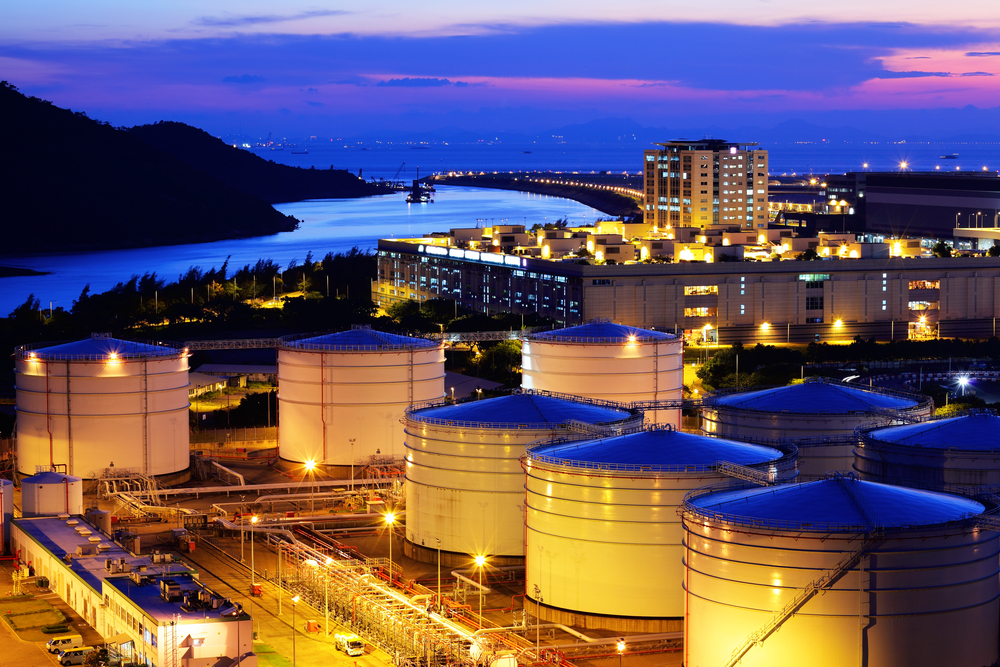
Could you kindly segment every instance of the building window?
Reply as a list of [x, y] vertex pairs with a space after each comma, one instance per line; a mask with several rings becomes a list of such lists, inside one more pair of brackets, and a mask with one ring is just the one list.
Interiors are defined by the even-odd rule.
[[743, 315], [745, 314], [745, 306], [746, 305], [742, 304], [740, 306], [740, 314]]
[[882, 302], [882, 311], [886, 311], [887, 309], [887, 302], [888, 301], [884, 300]]
[[914, 311], [939, 310], [939, 301], [909, 301], [908, 305], [909, 311]]
[[710, 285], [712, 286], [686, 286], [684, 289], [685, 296], [690, 296], [707, 295], [718, 294], [718, 286]]
[[806, 318], [805, 320], [807, 324], [822, 324], [823, 322], [823, 317], [812, 317], [810, 318]]
[[693, 308], [685, 308], [684, 313], [685, 317], [716, 317], [718, 308], [712, 307], [695, 307]]
[[806, 297], [806, 310], [822, 310], [824, 307], [824, 296], [817, 296], [815, 297]]
[[913, 280], [909, 281], [909, 290], [922, 289], [940, 289], [940, 280]]

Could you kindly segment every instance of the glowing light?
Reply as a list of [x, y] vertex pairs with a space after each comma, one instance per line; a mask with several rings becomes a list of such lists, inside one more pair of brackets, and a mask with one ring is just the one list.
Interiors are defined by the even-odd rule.
[[317, 567], [319, 566], [319, 562], [317, 560], [313, 559], [308, 559], [304, 561], [306, 565], [310, 566], [311, 567]]
[[255, 515], [251, 517], [251, 524], [255, 525], [258, 523], [259, 519], [256, 515]]
[[649, 252], [649, 248], [645, 246], [643, 246], [640, 250], [640, 260], [644, 260], [648, 259], [650, 253]]
[[909, 165], [907, 161], [901, 161], [899, 164], [900, 169], [903, 170], [907, 169]]
[[625, 640], [622, 638], [617, 641], [616, 645], [618, 653], [620, 654], [624, 653], [626, 649], [626, 645]]
[[965, 376], [961, 376], [963, 377], [959, 377], [958, 381], [959, 385], [963, 386], [963, 387], [967, 385], [969, 382], [969, 378]]
[[714, 261], [714, 257], [712, 253], [708, 252], [706, 252], [704, 256], [704, 261], [707, 263], [713, 263]]
[[827, 246], [822, 249], [822, 255], [825, 256], [830, 256], [830, 248]]
[[390, 512], [384, 515], [384, 519], [386, 524], [390, 525], [390, 526], [394, 524], [396, 519], [394, 512]]
[[851, 258], [855, 258], [855, 259], [859, 257], [858, 251], [852, 249], [849, 253], [849, 257]]
[[761, 324], [761, 330], [765, 332], [769, 330], [770, 326], [769, 322], [765, 322]]
[[893, 244], [893, 254], [897, 256], [901, 256], [902, 252], [901, 242], [898, 241]]
[[763, 234], [759, 234], [757, 240], [759, 244], [762, 244], [766, 242], [766, 236]]
[[628, 336], [628, 342], [633, 345], [636, 341], [636, 335], [632, 334]]
[[686, 246], [682, 248], [679, 254], [679, 257], [681, 260], [690, 261], [694, 260], [694, 253]]
[[604, 261], [604, 255], [603, 251], [596, 251], [595, 255], [595, 259], [600, 262], [600, 261]]
[[549, 259], [551, 255], [551, 249], [549, 245], [546, 245], [542, 247], [542, 258], [545, 259]]
[[475, 557], [475, 563], [476, 567], [482, 567], [485, 565], [486, 561], [486, 557], [482, 555], [478, 555], [476, 556]]
[[920, 316], [919, 321], [921, 324], [925, 324], [926, 322], [926, 316], [922, 316], [924, 315]]
[[295, 595], [292, 599], [292, 603], [295, 604], [297, 604], [300, 600], [301, 599], [299, 595]]
[[724, 238], [722, 242], [723, 247], [724, 246], [728, 246], [730, 245], [730, 241], [728, 238]]
[[311, 472], [315, 470], [316, 466], [316, 464], [314, 460], [308, 460], [304, 462], [304, 466], [306, 470], [307, 471]]
[[835, 319], [834, 325], [837, 329], [838, 328], [842, 327], [843, 323], [841, 319], [837, 319], [836, 321]]

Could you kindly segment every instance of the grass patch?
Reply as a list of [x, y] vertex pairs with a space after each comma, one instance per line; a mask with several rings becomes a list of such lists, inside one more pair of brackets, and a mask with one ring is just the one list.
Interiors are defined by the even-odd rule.
[[38, 600], [32, 597], [19, 597], [17, 598], [5, 598], [0, 601], [0, 612], [5, 616], [11, 616], [36, 613], [49, 610], [53, 608], [49, 603], [43, 600]]
[[61, 612], [54, 609], [44, 611], [40, 611], [26, 614], [12, 615], [7, 617], [9, 622], [15, 630], [25, 630], [38, 628], [63, 623], [67, 620]]
[[258, 659], [258, 665], [261, 667], [292, 667], [292, 661], [274, 650], [271, 646], [261, 643], [253, 643], [253, 649]]
[[49, 635], [41, 629], [49, 626], [68, 626], [69, 620], [62, 612], [56, 609], [46, 601], [27, 597], [19, 598], [5, 598], [0, 601], [0, 612], [15, 632], [22, 640], [31, 642], [46, 641]]

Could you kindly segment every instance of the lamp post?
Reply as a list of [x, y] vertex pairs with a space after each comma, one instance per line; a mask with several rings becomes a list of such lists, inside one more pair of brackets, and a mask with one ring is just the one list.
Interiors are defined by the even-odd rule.
[[292, 665], [295, 667], [296, 663], [296, 606], [300, 598], [299, 594], [292, 598], [292, 610], [293, 616], [292, 629], [293, 651], [293, 658]]
[[475, 562], [476, 566], [479, 570], [479, 583], [480, 587], [479, 594], [479, 621], [481, 627], [483, 625], [482, 620], [483, 587], [483, 569], [487, 559], [482, 555], [475, 556]]
[[243, 518], [244, 509], [245, 495], [241, 494], [240, 513], [241, 541], [241, 554], [240, 563], [245, 563], [244, 554], [245, 533], [244, 526], [244, 516]]
[[440, 538], [435, 538], [437, 546], [437, 584], [438, 606], [439, 612], [441, 608], [441, 559], [441, 542]]
[[251, 524], [252, 524], [250, 533], [251, 549], [251, 564], [252, 584], [255, 584], [255, 572], [254, 551], [253, 540], [254, 528], [259, 521], [258, 517], [255, 515], [251, 517]]
[[315, 488], [313, 485], [313, 476], [316, 464], [314, 460], [307, 460], [304, 465], [306, 470], [309, 474], [310, 478], [310, 489], [311, 511], [311, 515], [314, 515], [314, 502]]
[[616, 647], [617, 647], [617, 651], [619, 655], [619, 663], [621, 667], [622, 663], [623, 655], [626, 648], [626, 644], [624, 638], [620, 638], [617, 642]]
[[393, 537], [393, 528], [395, 521], [395, 514], [392, 512], [388, 512], [385, 516], [385, 522], [388, 526], [389, 536], [389, 582], [391, 587], [393, 579], [392, 545]]
[[355, 438], [350, 438], [349, 440], [351, 447], [351, 481], [350, 488], [353, 493], [354, 486], [354, 450]]

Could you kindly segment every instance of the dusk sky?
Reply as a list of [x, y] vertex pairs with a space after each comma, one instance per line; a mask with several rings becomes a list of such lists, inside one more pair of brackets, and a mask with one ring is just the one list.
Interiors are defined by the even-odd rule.
[[539, 132], [574, 123], [617, 117], [652, 127], [773, 126], [789, 119], [875, 131], [926, 124], [936, 131], [1000, 133], [1000, 10], [989, 0], [942, 2], [889, 0], [824, 3], [718, 0], [709, 3], [556, 1], [513, 0], [485, 3], [448, 0], [316, 3], [292, 1], [193, 2], [11, 0], [0, 7], [0, 76], [26, 92], [121, 126], [167, 119], [186, 121], [215, 133], [356, 135], [385, 128], [410, 131], [443, 129], [508, 132]]

